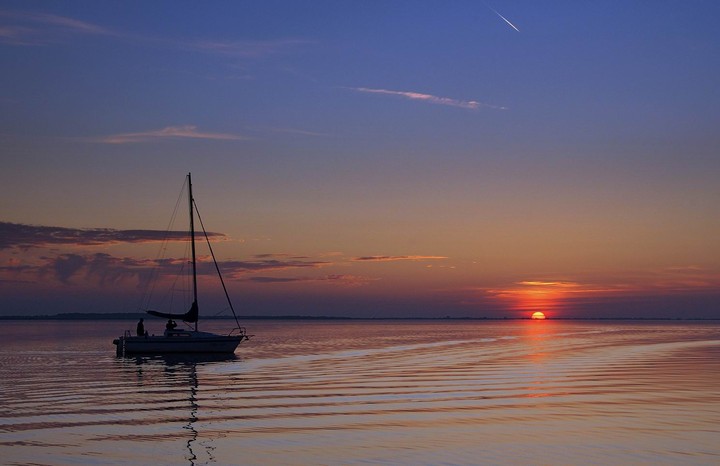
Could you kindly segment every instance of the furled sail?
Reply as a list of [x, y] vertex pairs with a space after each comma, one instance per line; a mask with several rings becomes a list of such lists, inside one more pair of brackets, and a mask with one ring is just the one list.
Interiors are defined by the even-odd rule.
[[197, 302], [193, 302], [193, 303], [189, 311], [183, 314], [179, 314], [165, 313], [150, 310], [146, 311], [148, 314], [159, 317], [171, 319], [179, 319], [185, 322], [194, 323], [198, 321], [198, 307]]

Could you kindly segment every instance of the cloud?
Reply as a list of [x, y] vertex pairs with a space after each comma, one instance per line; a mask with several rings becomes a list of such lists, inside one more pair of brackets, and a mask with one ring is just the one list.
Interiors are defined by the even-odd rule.
[[260, 283], [291, 283], [300, 281], [304, 281], [304, 279], [297, 278], [283, 277], [275, 277], [260, 276], [256, 277], [250, 277], [244, 280], [246, 281]]
[[496, 298], [509, 298], [513, 299], [517, 298], [530, 299], [553, 298], [558, 298], [573, 295], [593, 295], [617, 292], [628, 289], [624, 286], [620, 285], [607, 285], [591, 284], [568, 281], [554, 280], [525, 280], [502, 287], [498, 288], [488, 288], [481, 290], [485, 293]]
[[352, 261], [363, 262], [381, 262], [404, 261], [418, 261], [437, 260], [441, 260], [448, 259], [448, 257], [442, 256], [433, 256], [411, 255], [400, 255], [396, 256], [364, 256], [358, 257], [351, 259]]
[[85, 266], [87, 263], [86, 259], [82, 256], [75, 254], [66, 254], [57, 258], [52, 261], [52, 267], [55, 273], [56, 278], [63, 283], [68, 283], [69, 279]]
[[264, 260], [242, 261], [226, 261], [221, 263], [220, 267], [224, 274], [228, 274], [234, 278], [237, 278], [249, 273], [254, 273], [268, 271], [277, 271], [290, 269], [309, 268], [318, 268], [332, 265], [332, 262], [318, 261], [310, 261], [293, 259], [287, 260], [268, 259]]
[[0, 24], [0, 42], [11, 45], [40, 46], [59, 42], [64, 38], [71, 35], [83, 35], [108, 36], [119, 35], [114, 32], [101, 26], [72, 18], [56, 15], [16, 11], [0, 10], [0, 21], [5, 24]]
[[720, 272], [706, 269], [702, 267], [691, 265], [686, 266], [673, 266], [649, 272], [651, 276], [647, 281], [651, 283], [654, 288], [661, 290], [674, 290], [679, 292], [701, 288], [716, 289], [720, 288]]
[[192, 125], [186, 125], [184, 126], [170, 126], [157, 130], [152, 130], [143, 132], [129, 133], [125, 133], [86, 139], [92, 142], [111, 144], [121, 144], [136, 143], [172, 139], [195, 139], [218, 140], [246, 140], [246, 137], [227, 133], [218, 133], [202, 132], [198, 131], [196, 126]]
[[[5, 266], [0, 267], [0, 281], [15, 280], [22, 278], [26, 281], [41, 280], [47, 284], [47, 279], [51, 278], [64, 285], [85, 283], [102, 286], [119, 284], [131, 279], [137, 279], [138, 286], [145, 284], [151, 277], [176, 276], [180, 270], [187, 268], [187, 258], [139, 259], [128, 257], [118, 257], [105, 253], [64, 253], [53, 256], [47, 255], [40, 257], [38, 262], [32, 263], [13, 258], [7, 261]], [[286, 282], [300, 280], [266, 277], [258, 277], [246, 278], [248, 274], [297, 269], [317, 269], [332, 264], [328, 262], [291, 260], [259, 260], [255, 261], [221, 261], [217, 263], [226, 278], [259, 282]], [[199, 276], [215, 276], [216, 270], [210, 256], [198, 257], [197, 272]], [[336, 280], [349, 283], [351, 275], [328, 275], [321, 279], [315, 278], [311, 281]]]
[[306, 130], [293, 128], [273, 127], [254, 127], [249, 129], [260, 132], [265, 132], [296, 135], [314, 137], [327, 137], [331, 136], [330, 133], [326, 133], [310, 131]]
[[[84, 283], [101, 286], [112, 285], [117, 285], [133, 278], [137, 279], [138, 285], [145, 284], [153, 275], [176, 274], [178, 269], [178, 261], [148, 260], [141, 260], [125, 257], [115, 257], [105, 253], [85, 254], [68, 253], [52, 257], [42, 257], [43, 263], [31, 268], [26, 267], [22, 272], [24, 276], [34, 276], [45, 281], [48, 275], [64, 285], [77, 284], [75, 279], [82, 277]], [[9, 271], [10, 267], [4, 270]]]
[[292, 48], [309, 43], [311, 41], [295, 39], [277, 39], [275, 40], [250, 40], [226, 41], [200, 40], [186, 44], [186, 48], [206, 53], [210, 53], [245, 58], [254, 58], [279, 53]]
[[294, 255], [286, 253], [265, 253], [261, 254], [257, 254], [252, 257], [259, 259], [268, 259], [281, 258], [304, 259], [308, 259], [308, 256], [304, 256]]
[[634, 299], [642, 297], [677, 296], [691, 294], [698, 295], [716, 292], [720, 284], [720, 272], [696, 267], [674, 267], [650, 271], [641, 271], [618, 278], [613, 282], [600, 281], [534, 280], [527, 280], [493, 288], [478, 288], [473, 291], [487, 298], [513, 303], [516, 309], [561, 310], [571, 310], [573, 305], [580, 303], [598, 302], [610, 299]]
[[437, 96], [433, 95], [407, 91], [399, 91], [382, 89], [366, 88], [362, 87], [356, 88], [352, 87], [348, 89], [363, 93], [382, 94], [386, 95], [399, 96], [407, 99], [420, 101], [433, 104], [449, 106], [462, 108], [476, 110], [482, 107], [491, 108], [501, 110], [506, 110], [506, 107], [493, 105], [471, 100], [469, 101]]
[[315, 283], [323, 283], [342, 286], [352, 287], [364, 285], [370, 282], [379, 279], [346, 274], [331, 274], [319, 277], [269, 277], [265, 276], [249, 277], [243, 281], [265, 284], [306, 283], [310, 282]]
[[[10, 251], [16, 257], [5, 257], [5, 263], [0, 268], [0, 281], [7, 284], [9, 279], [30, 282], [50, 276], [62, 284], [69, 284], [82, 276], [85, 282], [102, 285], [118, 283], [131, 278], [137, 278], [139, 283], [146, 282], [151, 275], [166, 276], [176, 276], [179, 268], [187, 263], [187, 258], [137, 259], [126, 257], [116, 257], [103, 253], [64, 252], [52, 255], [46, 253], [34, 261], [30, 255], [18, 252], [34, 248], [61, 246], [87, 247], [126, 243], [144, 243], [168, 241], [189, 241], [187, 231], [88, 229], [27, 225], [0, 221], [0, 250]], [[259, 254], [253, 260], [241, 261], [221, 261], [218, 265], [227, 278], [240, 279], [252, 274], [297, 269], [316, 269], [334, 264], [327, 261], [310, 260], [306, 255], [272, 254]], [[198, 258], [198, 275], [203, 276], [216, 274], [215, 268], [209, 256]], [[208, 232], [208, 237], [213, 240], [226, 238], [225, 234]]]
[[22, 15], [28, 19], [37, 22], [52, 25], [75, 33], [96, 34], [113, 34], [108, 29], [90, 23], [67, 17], [48, 14], [30, 14], [26, 13]]
[[119, 39], [129, 40], [143, 44], [203, 53], [241, 58], [255, 58], [280, 53], [314, 41], [299, 39], [243, 40], [230, 41], [212, 40], [200, 40], [184, 42], [158, 37], [144, 36], [122, 31], [115, 31], [102, 26], [73, 18], [58, 15], [20, 11], [0, 10], [0, 43], [24, 46], [42, 46], [62, 42], [68, 37], [81, 35], [106, 36], [113, 36]]
[[[63, 245], [94, 246], [107, 244], [128, 243], [139, 243], [165, 241], [188, 241], [188, 233], [184, 231], [138, 230], [120, 230], [103, 228], [83, 229], [48, 226], [38, 226], [5, 222], [0, 222], [0, 250], [16, 247], [23, 249], [52, 245]], [[208, 236], [215, 239], [224, 238], [225, 234], [208, 232]]]
[[577, 283], [572, 282], [560, 281], [523, 281], [516, 283], [521, 286], [532, 287], [554, 288], [565, 289], [571, 289], [580, 287], [581, 285]]

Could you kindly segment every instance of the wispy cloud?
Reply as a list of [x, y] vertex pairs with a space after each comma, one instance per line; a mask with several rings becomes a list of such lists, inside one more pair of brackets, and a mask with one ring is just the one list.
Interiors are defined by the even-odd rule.
[[344, 287], [352, 287], [365, 285], [379, 279], [347, 274], [331, 274], [318, 277], [272, 277], [264, 276], [248, 277], [245, 281], [264, 284], [285, 284], [308, 283], [316, 283], [343, 286]]
[[681, 291], [690, 289], [703, 288], [716, 289], [720, 288], [720, 272], [693, 265], [688, 265], [684, 266], [672, 266], [657, 270], [651, 272], [652, 277], [648, 280], [655, 289], [662, 290], [672, 290]]
[[[24, 249], [54, 245], [92, 246], [123, 243], [137, 243], [167, 241], [188, 241], [188, 233], [183, 231], [141, 230], [121, 230], [102, 228], [92, 228], [85, 229], [19, 224], [7, 222], [0, 222], [0, 249], [17, 248]], [[222, 233], [207, 233], [212, 238], [225, 238]]]
[[378, 94], [396, 96], [402, 97], [410, 100], [414, 100], [434, 104], [463, 108], [467, 109], [476, 110], [482, 107], [502, 110], [506, 110], [506, 107], [499, 106], [480, 102], [472, 100], [462, 100], [409, 91], [401, 91], [382, 89], [359, 87], [351, 87], [350, 90], [363, 93]]
[[499, 288], [491, 288], [483, 289], [487, 294], [498, 298], [523, 298], [527, 299], [556, 298], [572, 294], [577, 295], [585, 295], [611, 293], [626, 291], [626, 287], [615, 285], [602, 285], [556, 280], [526, 280], [511, 284], [507, 286]]
[[23, 16], [34, 21], [52, 25], [70, 31], [78, 33], [95, 34], [113, 34], [109, 30], [100, 26], [72, 18], [48, 14], [24, 14]]
[[278, 271], [292, 269], [310, 268], [314, 269], [331, 265], [333, 262], [291, 259], [286, 260], [270, 259], [258, 259], [260, 260], [240, 261], [225, 261], [220, 265], [224, 273], [235, 278], [239, 278], [249, 273], [254, 273], [270, 271]]
[[282, 259], [289, 258], [293, 259], [300, 260], [308, 259], [308, 256], [304, 256], [285, 253], [263, 253], [261, 254], [257, 254], [253, 256], [256, 259], [260, 259], [264, 260], [269, 259], [278, 259], [278, 258]]
[[57, 15], [24, 11], [0, 10], [0, 43], [28, 46], [40, 46], [62, 42], [70, 37], [79, 35], [112, 36], [122, 39], [163, 47], [177, 48], [188, 51], [242, 58], [255, 58], [282, 53], [313, 42], [308, 40], [300, 39], [240, 40], [214, 40], [210, 39], [180, 42], [161, 37], [144, 36], [124, 31], [114, 30], [95, 24], [69, 17]]
[[327, 133], [317, 132], [294, 128], [270, 127], [253, 127], [249, 129], [260, 132], [278, 133], [299, 135], [303, 136], [318, 137], [326, 137], [330, 135]]
[[550, 288], [569, 289], [576, 289], [581, 286], [579, 283], [564, 281], [541, 281], [537, 280], [533, 281], [530, 280], [526, 281], [522, 281], [517, 283], [518, 285], [526, 287]]
[[398, 255], [396, 256], [366, 256], [356, 257], [352, 259], [352, 261], [363, 262], [382, 262], [405, 261], [417, 261], [440, 260], [444, 260], [449, 258], [442, 256], [434, 256], [412, 255]]
[[716, 291], [720, 285], [720, 272], [691, 266], [689, 267], [675, 267], [650, 271], [639, 271], [633, 274], [628, 274], [624, 279], [613, 282], [606, 282], [555, 280], [525, 280], [494, 288], [479, 288], [475, 290], [486, 298], [495, 299], [512, 303], [516, 309], [557, 310], [568, 308], [572, 303], [587, 302], [597, 300], [618, 298], [680, 295], [690, 293], [696, 294]]
[[280, 53], [285, 51], [312, 42], [307, 40], [295, 39], [277, 39], [264, 41], [252, 40], [222, 41], [208, 40], [200, 40], [187, 43], [185, 48], [206, 53], [218, 54], [244, 58], [253, 58]]
[[57, 42], [68, 36], [75, 35], [103, 35], [107, 36], [118, 35], [114, 32], [101, 26], [68, 17], [56, 15], [18, 11], [0, 10], [0, 41], [7, 44], [33, 46], [45, 45]]
[[170, 126], [160, 129], [141, 132], [128, 133], [124, 133], [85, 139], [94, 142], [112, 144], [124, 144], [146, 142], [173, 139], [194, 139], [217, 140], [245, 140], [249, 138], [239, 135], [224, 133], [215, 133], [198, 131], [197, 127], [193, 125], [187, 125], [183, 126]]

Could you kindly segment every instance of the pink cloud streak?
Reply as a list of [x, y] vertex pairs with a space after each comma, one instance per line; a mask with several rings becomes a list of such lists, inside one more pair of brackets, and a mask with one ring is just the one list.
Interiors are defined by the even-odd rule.
[[196, 126], [192, 125], [186, 125], [182, 126], [170, 126], [157, 130], [152, 130], [143, 132], [129, 133], [124, 133], [96, 138], [90, 139], [94, 142], [110, 144], [121, 144], [145, 142], [156, 140], [181, 138], [215, 140], [244, 140], [248, 138], [242, 136], [225, 133], [218, 133], [202, 132], [198, 131]]
[[363, 262], [380, 262], [403, 261], [415, 261], [438, 260], [444, 260], [448, 258], [444, 256], [433, 256], [411, 255], [400, 255], [398, 256], [365, 256], [353, 258], [352, 261]]
[[493, 109], [506, 110], [505, 107], [488, 104], [472, 100], [462, 100], [409, 91], [400, 91], [359, 87], [360, 88], [349, 88], [358, 92], [389, 95], [399, 96], [407, 99], [423, 101], [428, 103], [476, 110], [482, 107], [493, 108]]

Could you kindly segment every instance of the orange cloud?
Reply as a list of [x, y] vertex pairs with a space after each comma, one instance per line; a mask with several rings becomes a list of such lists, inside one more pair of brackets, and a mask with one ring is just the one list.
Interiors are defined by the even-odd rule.
[[445, 256], [434, 256], [412, 255], [399, 255], [397, 256], [364, 256], [358, 257], [351, 259], [352, 261], [363, 262], [381, 262], [404, 261], [415, 261], [438, 260], [444, 260], [449, 258]]
[[646, 271], [627, 276], [624, 281], [611, 283], [586, 283], [562, 280], [523, 280], [504, 287], [480, 289], [485, 297], [509, 304], [513, 310], [540, 310], [547, 313], [568, 308], [573, 304], [591, 301], [599, 298], [610, 299], [622, 297], [661, 296], [677, 295], [687, 293], [699, 293], [712, 292], [720, 288], [720, 273], [692, 266], [690, 267], [672, 267], [650, 271]]

